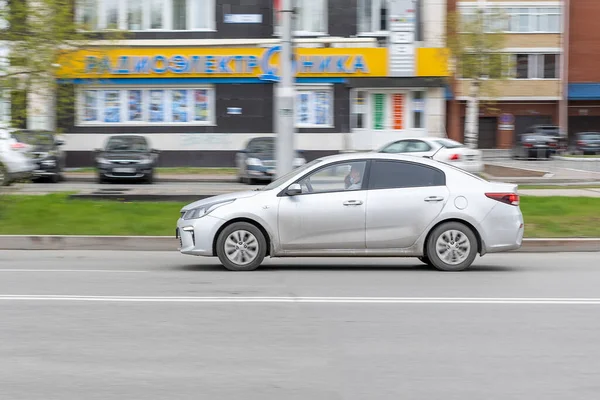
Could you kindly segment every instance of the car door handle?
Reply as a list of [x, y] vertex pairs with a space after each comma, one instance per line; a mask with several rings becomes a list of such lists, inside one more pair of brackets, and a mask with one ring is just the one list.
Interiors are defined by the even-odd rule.
[[348, 200], [343, 203], [344, 206], [353, 206], [362, 205], [363, 203], [362, 201], [358, 200]]
[[424, 199], [424, 201], [429, 202], [439, 202], [444, 200], [444, 198], [443, 197], [435, 196], [429, 196]]

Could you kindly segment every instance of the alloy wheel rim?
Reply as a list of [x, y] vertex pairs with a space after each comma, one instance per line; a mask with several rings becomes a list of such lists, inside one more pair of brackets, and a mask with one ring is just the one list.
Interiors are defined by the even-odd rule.
[[225, 242], [225, 253], [228, 259], [233, 263], [241, 266], [250, 264], [257, 258], [259, 250], [259, 243], [255, 236], [251, 233], [245, 230], [236, 230], [228, 236]]
[[449, 230], [442, 233], [438, 238], [436, 242], [436, 254], [444, 263], [451, 265], [456, 265], [460, 264], [466, 260], [470, 254], [471, 246], [469, 238], [462, 232], [458, 230]]

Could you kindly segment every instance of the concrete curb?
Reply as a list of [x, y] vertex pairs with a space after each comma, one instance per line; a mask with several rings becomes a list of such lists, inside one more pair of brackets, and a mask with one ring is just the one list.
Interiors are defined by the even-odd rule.
[[593, 162], [600, 163], [600, 157], [592, 158], [583, 158], [573, 157], [553, 156], [552, 159], [564, 161], [586, 162]]
[[[50, 235], [46, 236], [38, 235], [0, 235], [0, 250], [99, 250], [122, 251], [178, 251], [178, 242], [174, 236], [73, 236]], [[516, 252], [533, 253], [572, 252], [600, 252], [600, 238], [579, 239], [575, 238], [558, 238], [554, 239], [524, 239], [523, 246]]]

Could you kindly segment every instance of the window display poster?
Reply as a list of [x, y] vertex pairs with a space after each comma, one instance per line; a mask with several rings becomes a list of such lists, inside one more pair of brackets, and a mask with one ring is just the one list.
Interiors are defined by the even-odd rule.
[[316, 119], [315, 123], [318, 125], [330, 125], [329, 116], [330, 101], [328, 92], [316, 92]]
[[104, 93], [104, 116], [105, 122], [110, 123], [120, 123], [120, 91], [116, 90], [105, 90]]
[[93, 90], [85, 90], [84, 93], [84, 121], [98, 121], [97, 108], [97, 91]]
[[404, 95], [400, 94], [393, 94], [393, 130], [399, 130], [403, 129], [403, 117]]
[[298, 124], [310, 124], [310, 115], [309, 111], [310, 103], [310, 98], [309, 93], [302, 93], [302, 92], [298, 94]]
[[378, 93], [373, 94], [374, 114], [373, 123], [374, 121], [374, 130], [384, 130], [384, 105], [385, 107], [384, 101], [385, 99], [384, 94]]
[[128, 90], [128, 107], [129, 121], [142, 121], [142, 90]]
[[150, 122], [164, 122], [164, 90], [150, 90]]
[[187, 92], [187, 90], [172, 90], [172, 118], [173, 122], [188, 122]]
[[208, 95], [208, 90], [204, 89], [200, 90], [194, 90], [194, 121], [208, 121], [208, 109], [209, 105], [208, 104], [209, 100]]

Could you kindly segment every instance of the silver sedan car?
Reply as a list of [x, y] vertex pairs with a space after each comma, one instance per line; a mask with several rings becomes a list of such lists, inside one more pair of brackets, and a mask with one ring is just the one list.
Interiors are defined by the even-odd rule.
[[490, 182], [450, 165], [429, 159], [391, 154], [363, 153], [330, 156], [313, 161], [274, 181], [267, 186], [256, 190], [216, 196], [190, 204], [182, 208], [176, 231], [182, 254], [200, 256], [217, 256], [226, 269], [237, 271], [256, 270], [266, 257], [416, 257], [425, 263], [442, 271], [459, 271], [470, 267], [477, 255], [514, 250], [522, 245], [524, 226], [516, 185]]

